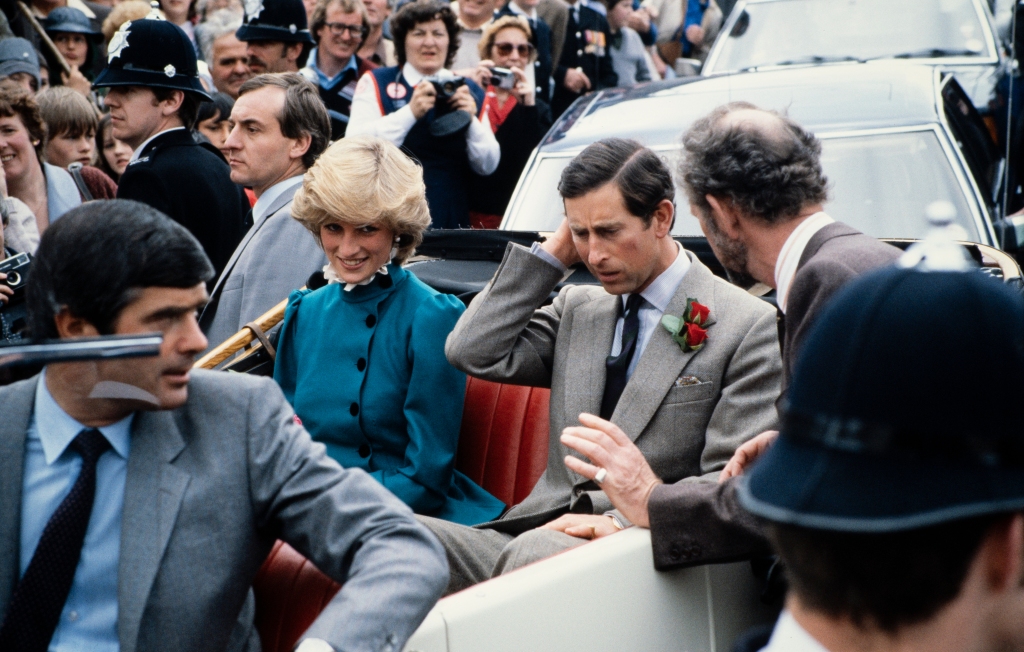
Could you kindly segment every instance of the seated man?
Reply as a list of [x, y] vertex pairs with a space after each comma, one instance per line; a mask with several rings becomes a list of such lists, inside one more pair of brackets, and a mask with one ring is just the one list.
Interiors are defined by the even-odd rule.
[[[531, 250], [511, 245], [492, 282], [476, 297], [446, 342], [449, 362], [472, 375], [496, 381], [551, 388], [551, 433], [559, 433], [585, 412], [600, 413], [617, 424], [633, 439], [654, 470], [668, 482], [713, 480], [739, 444], [775, 424], [781, 370], [774, 310], [766, 303], [718, 278], [672, 239], [674, 185], [669, 171], [657, 155], [633, 141], [609, 138], [589, 146], [566, 167], [559, 184], [567, 218], [552, 238]], [[624, 527], [629, 522], [614, 512], [599, 483], [567, 469], [562, 460], [569, 450], [551, 436], [547, 469], [530, 495], [498, 520], [474, 529], [423, 518], [446, 546], [452, 571], [451, 592]], [[550, 305], [544, 305], [571, 265], [582, 261], [603, 286], [565, 286]], [[674, 324], [673, 333], [662, 325], [662, 316]]]
[[252, 223], [215, 284], [209, 303], [199, 321], [212, 347], [218, 345], [287, 297], [291, 291], [302, 287], [310, 275], [326, 264], [326, 258], [313, 236], [292, 217], [292, 199], [302, 184], [304, 173], [329, 145], [330, 125], [328, 114], [314, 86], [297, 74], [258, 75], [242, 84], [231, 114], [232, 130], [224, 144], [231, 169], [231, 180], [240, 185], [252, 188], [257, 198], [251, 212]]
[[205, 281], [214, 273], [198, 242], [185, 229], [151, 207], [134, 201], [91, 202], [71, 211], [46, 231], [38, 250], [26, 299], [33, 333], [45, 339], [160, 332], [164, 338], [159, 357], [48, 365], [40, 376], [0, 389], [0, 590], [0, 650], [89, 649], [229, 651], [247, 649], [246, 641], [254, 635], [250, 585], [277, 538], [287, 541], [343, 587], [305, 635], [319, 642], [302, 645], [319, 650], [400, 649], [442, 592], [447, 579], [443, 551], [408, 509], [362, 470], [341, 469], [301, 426], [276, 385], [268, 379], [190, 369], [195, 355], [207, 346], [196, 317], [206, 300]]
[[[821, 142], [790, 119], [741, 102], [721, 106], [694, 123], [683, 137], [683, 152], [677, 177], [689, 196], [691, 214], [697, 216], [714, 252], [734, 281], [745, 286], [757, 281], [776, 289], [779, 314], [778, 330], [783, 356], [783, 382], [787, 382], [802, 342], [821, 309], [842, 286], [864, 272], [895, 262], [902, 251], [834, 220], [824, 212], [827, 183], [820, 164]], [[662, 485], [638, 450], [613, 424], [587, 416], [582, 421], [591, 429], [571, 429], [562, 442], [590, 458], [594, 466], [568, 458], [571, 468], [591, 478], [599, 466], [609, 475], [603, 487], [613, 504], [635, 524], [651, 528], [656, 568], [663, 569], [726, 561], [769, 551], [769, 544], [758, 522], [737, 506], [734, 481], [725, 481], [738, 473], [739, 463], [763, 448], [776, 436], [775, 430], [763, 434], [738, 448], [736, 462], [725, 466], [721, 484], [697, 483]]]
[[[797, 362], [778, 441], [740, 482], [739, 497], [744, 508], [769, 521], [769, 535], [785, 563], [791, 588], [784, 611], [763, 652], [871, 650], [875, 652], [992, 652], [1024, 649], [1024, 441], [1019, 422], [1019, 401], [1024, 389], [1024, 306], [1018, 293], [976, 272], [935, 272], [890, 268], [854, 281], [823, 311]], [[971, 337], [965, 346], [949, 346], [950, 315], [971, 315]], [[950, 370], [969, 382], [950, 384]], [[764, 639], [747, 643], [748, 650], [760, 650]]]

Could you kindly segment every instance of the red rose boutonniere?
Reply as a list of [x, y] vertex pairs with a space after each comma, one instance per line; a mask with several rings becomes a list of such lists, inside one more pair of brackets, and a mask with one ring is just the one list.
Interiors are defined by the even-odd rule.
[[683, 352], [698, 351], [708, 340], [707, 328], [709, 325], [710, 309], [694, 299], [688, 298], [686, 309], [682, 317], [667, 314], [662, 317], [661, 324], [672, 336], [673, 340], [679, 344]]

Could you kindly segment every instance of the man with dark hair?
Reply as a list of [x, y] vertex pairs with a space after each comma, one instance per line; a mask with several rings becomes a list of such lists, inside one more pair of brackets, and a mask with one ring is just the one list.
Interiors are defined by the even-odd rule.
[[245, 21], [235, 34], [238, 40], [246, 43], [249, 68], [256, 74], [297, 72], [306, 64], [310, 50], [315, 43], [309, 30], [305, 5], [302, 0], [249, 0], [244, 3]]
[[232, 180], [241, 185], [252, 187], [257, 199], [252, 211], [253, 223], [217, 281], [211, 294], [211, 301], [201, 316], [200, 323], [212, 346], [219, 344], [302, 286], [310, 275], [326, 263], [325, 254], [313, 237], [291, 214], [292, 198], [301, 185], [304, 173], [327, 147], [331, 122], [315, 87], [297, 73], [256, 76], [242, 85], [231, 113], [232, 130], [225, 142]]
[[92, 202], [71, 211], [46, 231], [38, 250], [26, 299], [35, 336], [69, 339], [107, 334], [162, 333], [163, 341], [158, 357], [51, 364], [38, 376], [0, 389], [0, 451], [0, 650], [88, 649], [230, 651], [247, 649], [255, 635], [250, 588], [258, 569], [278, 537], [288, 542], [344, 586], [306, 633], [315, 650], [400, 649], [438, 597], [446, 580], [443, 552], [412, 512], [361, 470], [342, 470], [304, 430], [275, 384], [267, 379], [191, 369], [195, 355], [207, 346], [195, 317], [206, 301], [205, 283], [214, 272], [197, 241], [184, 228], [138, 201]]
[[185, 31], [167, 20], [144, 19], [124, 23], [111, 40], [107, 67], [98, 76], [93, 86], [110, 88], [104, 100], [110, 111], [113, 136], [133, 147], [134, 153], [118, 185], [117, 198], [141, 201], [159, 210], [187, 228], [200, 241], [217, 274], [224, 267], [244, 233], [244, 219], [249, 203], [241, 188], [232, 183], [229, 170], [214, 146], [197, 144], [190, 132], [197, 118], [199, 103], [210, 98], [199, 81], [195, 50]]
[[[851, 282], [822, 313], [806, 340], [796, 365], [778, 441], [739, 482], [742, 507], [769, 521], [771, 538], [785, 564], [791, 587], [785, 609], [764, 651], [991, 652], [1024, 649], [1024, 438], [1019, 428], [1019, 398], [1024, 389], [1024, 306], [1018, 293], [975, 271], [926, 271], [890, 268]], [[949, 347], [949, 315], [971, 315], [970, 346]], [[949, 369], [966, 378], [991, 378], [994, 383], [959, 383], [952, 396]]]
[[[734, 281], [747, 287], [757, 281], [777, 289], [778, 333], [783, 355], [783, 379], [786, 383], [804, 337], [821, 309], [839, 288], [858, 275], [896, 260], [901, 251], [829, 218], [822, 207], [827, 195], [827, 181], [821, 170], [819, 141], [790, 119], [745, 103], [734, 103], [720, 107], [695, 123], [683, 137], [684, 154], [678, 176], [689, 197], [691, 214], [697, 216], [714, 252]], [[605, 483], [611, 502], [636, 523], [651, 527], [656, 567], [662, 569], [731, 560], [770, 550], [759, 523], [737, 506], [734, 481], [727, 480], [742, 469], [738, 461], [754, 456], [771, 442], [777, 433], [769, 430], [739, 448], [736, 461], [727, 465], [719, 484], [662, 485], [637, 450], [613, 424], [594, 422], [568, 436], [566, 443], [598, 464], [611, 464], [618, 470], [617, 477], [639, 477], [643, 481], [633, 484]]]
[[[773, 309], [765, 303], [713, 275], [699, 260], [672, 239], [674, 185], [669, 171], [657, 154], [631, 140], [606, 139], [589, 146], [566, 167], [559, 184], [567, 218], [552, 237], [530, 250], [511, 244], [493, 280], [473, 301], [446, 342], [446, 355], [452, 364], [471, 375], [500, 382], [551, 388], [551, 434], [547, 469], [529, 496], [497, 520], [474, 529], [423, 517], [447, 549], [452, 573], [450, 592], [628, 526], [630, 521], [614, 510], [601, 484], [614, 480], [610, 469], [583, 476], [556, 434], [590, 414], [599, 414], [621, 426], [656, 473], [670, 483], [714, 479], [737, 446], [775, 423], [781, 369]], [[573, 265], [582, 261], [603, 287], [565, 285], [550, 305], [544, 305]], [[661, 324], [663, 316], [674, 324], [671, 330]]]

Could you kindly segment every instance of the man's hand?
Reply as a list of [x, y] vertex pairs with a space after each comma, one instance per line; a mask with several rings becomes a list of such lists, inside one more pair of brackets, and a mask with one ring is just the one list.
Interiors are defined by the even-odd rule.
[[417, 120], [421, 119], [435, 106], [436, 98], [436, 90], [431, 82], [424, 80], [415, 87], [409, 105], [412, 112]]
[[761, 433], [737, 448], [732, 457], [723, 469], [719, 477], [720, 483], [732, 477], [739, 476], [761, 455], [768, 449], [778, 436], [779, 432], [775, 430], [771, 430]]
[[539, 246], [543, 249], [556, 258], [567, 267], [581, 261], [578, 251], [573, 240], [571, 231], [566, 217], [562, 222], [554, 233]]
[[650, 31], [651, 17], [647, 7], [642, 7], [632, 12], [631, 12], [627, 19], [626, 24], [629, 27], [640, 33], [646, 33]]
[[698, 46], [704, 41], [704, 31], [702, 27], [698, 25], [690, 25], [685, 31], [685, 37], [692, 45]]
[[61, 77], [63, 85], [67, 86], [89, 99], [91, 90], [91, 83], [79, 70], [77, 66], [71, 65], [71, 75], [61, 72]]
[[[6, 305], [9, 301], [10, 297], [13, 296], [13, 291], [7, 284], [0, 283], [0, 305]], [[4, 273], [0, 273], [0, 281], [5, 281], [8, 276]]]
[[600, 515], [574, 514], [565, 514], [557, 519], [542, 526], [540, 528], [559, 531], [571, 536], [586, 539], [596, 539], [619, 531], [611, 517]]
[[468, 86], [463, 85], [458, 88], [448, 103], [455, 109], [465, 111], [475, 118], [477, 114], [477, 106]]
[[585, 73], [579, 68], [572, 68], [567, 70], [564, 80], [564, 86], [569, 90], [575, 93], [581, 93], [591, 89], [591, 82]]
[[605, 468], [606, 475], [600, 486], [617, 509], [631, 522], [642, 527], [649, 528], [648, 499], [654, 487], [663, 483], [650, 467], [640, 451], [618, 426], [593, 415], [582, 413], [579, 418], [584, 427], [570, 427], [565, 429], [560, 437], [562, 443], [588, 457], [594, 464], [589, 464], [571, 456], [566, 456], [565, 463], [567, 467], [592, 481], [600, 468]]

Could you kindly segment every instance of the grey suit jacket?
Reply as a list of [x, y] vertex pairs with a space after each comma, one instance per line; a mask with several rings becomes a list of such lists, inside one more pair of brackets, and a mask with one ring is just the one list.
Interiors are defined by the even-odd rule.
[[[648, 503], [655, 566], [663, 570], [683, 566], [724, 562], [770, 552], [770, 547], [757, 520], [738, 505], [734, 479], [719, 485], [657, 487], [652, 493]], [[821, 229], [810, 239], [801, 257], [789, 293], [786, 315], [778, 334], [783, 341], [784, 378], [787, 385], [800, 347], [824, 305], [844, 284], [867, 271], [893, 263], [902, 252], [897, 248], [866, 235], [842, 223], [836, 222]]]
[[291, 216], [291, 203], [294, 195], [300, 186], [296, 186], [277, 197], [261, 220], [252, 226], [233, 253], [212, 291], [211, 300], [200, 319], [200, 325], [208, 337], [210, 349], [218, 345], [237, 332], [247, 323], [255, 319], [289, 296], [290, 292], [303, 286], [310, 275], [326, 264], [326, 257], [310, 232]]
[[[276, 384], [267, 378], [194, 370], [186, 405], [173, 411], [138, 412], [133, 423], [125, 493], [118, 578], [118, 630], [122, 652], [158, 650], [220, 651], [240, 649], [252, 633], [251, 615], [236, 629], [252, 580], [276, 539], [281, 537], [344, 586], [307, 633], [326, 640], [340, 650], [399, 650], [441, 594], [449, 579], [443, 549], [406, 506], [360, 469], [341, 469], [299, 424]], [[37, 378], [0, 388], [4, 417], [0, 422], [0, 614], [4, 614], [19, 577], [19, 539], [23, 467], [27, 427], [32, 413]]]
[[552, 65], [557, 67], [565, 41], [569, 7], [565, 0], [540, 0], [536, 8], [538, 15], [551, 29]]
[[[551, 388], [548, 467], [529, 496], [488, 527], [514, 533], [538, 526], [562, 512], [603, 513], [613, 508], [606, 495], [592, 482], [565, 467], [564, 455], [577, 454], [561, 444], [558, 436], [565, 427], [577, 425], [580, 412], [599, 414], [606, 374], [605, 361], [610, 352], [622, 299], [594, 286], [565, 286], [551, 304], [538, 310], [561, 279], [561, 272], [520, 246], [510, 245], [494, 278], [470, 305], [446, 341], [446, 353], [451, 364], [471, 375], [495, 381]], [[710, 307], [711, 323], [706, 344], [700, 351], [684, 353], [664, 328], [656, 328], [642, 354], [611, 418], [638, 446], [655, 472], [667, 482], [701, 478], [714, 479], [740, 443], [777, 424], [774, 402], [780, 390], [781, 364], [775, 328], [775, 311], [767, 304], [715, 276], [689, 252], [691, 266], [666, 312], [681, 316], [690, 297]], [[676, 383], [683, 375], [697, 378], [698, 384]]]

